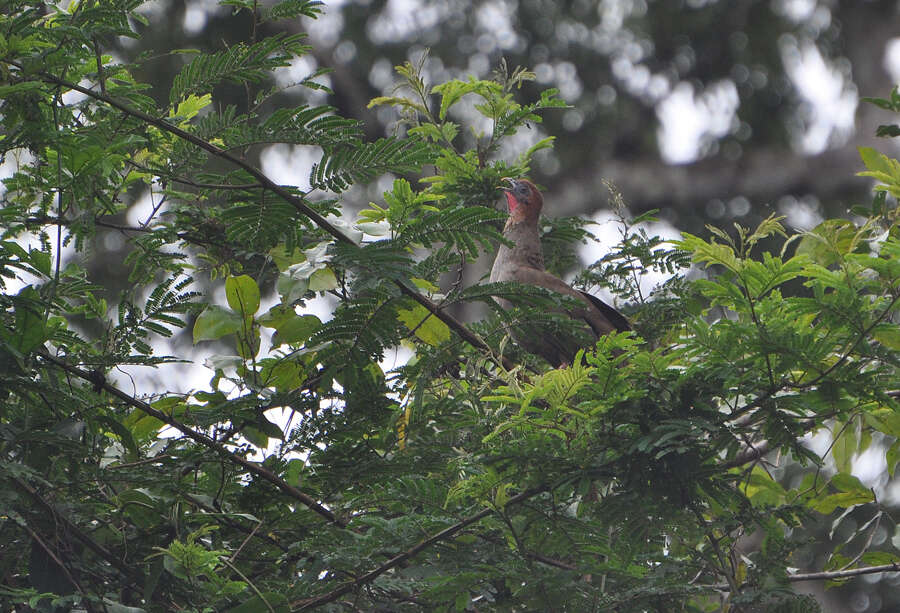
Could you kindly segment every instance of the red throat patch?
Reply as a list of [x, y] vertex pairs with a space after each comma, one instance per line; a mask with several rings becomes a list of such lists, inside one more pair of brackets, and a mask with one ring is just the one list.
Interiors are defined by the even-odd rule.
[[516, 208], [520, 204], [517, 199], [513, 196], [511, 192], [507, 191], [506, 190], [505, 195], [507, 200], [508, 206], [510, 213], [514, 212]]

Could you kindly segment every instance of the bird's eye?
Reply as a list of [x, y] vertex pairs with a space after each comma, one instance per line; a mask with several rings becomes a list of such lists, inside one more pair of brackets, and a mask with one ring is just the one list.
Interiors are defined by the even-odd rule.
[[529, 190], [526, 185], [522, 183], [517, 183], [514, 190], [517, 196], [526, 196]]

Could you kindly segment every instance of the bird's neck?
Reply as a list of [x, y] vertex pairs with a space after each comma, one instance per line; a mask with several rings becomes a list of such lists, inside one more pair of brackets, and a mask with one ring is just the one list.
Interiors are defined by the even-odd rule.
[[506, 239], [514, 243], [513, 247], [500, 246], [501, 251], [505, 251], [507, 256], [514, 261], [525, 263], [532, 267], [543, 270], [544, 266], [540, 237], [538, 229], [537, 220], [519, 220], [510, 217], [505, 225], [503, 235]]

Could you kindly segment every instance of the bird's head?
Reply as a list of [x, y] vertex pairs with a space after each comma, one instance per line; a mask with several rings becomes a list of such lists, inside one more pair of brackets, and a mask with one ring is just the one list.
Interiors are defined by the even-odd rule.
[[510, 218], [518, 221], [527, 220], [536, 222], [539, 218], [543, 202], [542, 196], [534, 184], [526, 179], [519, 179], [505, 178], [502, 180], [508, 183], [509, 187], [503, 187], [509, 208]]

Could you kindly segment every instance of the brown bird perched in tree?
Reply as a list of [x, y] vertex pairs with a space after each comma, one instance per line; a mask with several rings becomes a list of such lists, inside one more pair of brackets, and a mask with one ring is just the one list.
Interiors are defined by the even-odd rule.
[[[500, 245], [490, 275], [490, 282], [515, 282], [544, 288], [579, 300], [583, 305], [563, 311], [571, 318], [581, 323], [581, 335], [576, 331], [555, 329], [548, 323], [514, 324], [509, 331], [511, 336], [524, 350], [542, 357], [555, 367], [571, 363], [577, 352], [603, 335], [616, 331], [631, 330], [628, 320], [616, 310], [590, 294], [575, 289], [545, 270], [538, 224], [543, 202], [542, 195], [530, 180], [504, 178], [511, 186], [504, 190], [510, 212], [502, 235], [514, 244], [510, 247]], [[502, 298], [494, 298], [506, 310], [512, 303]]]

